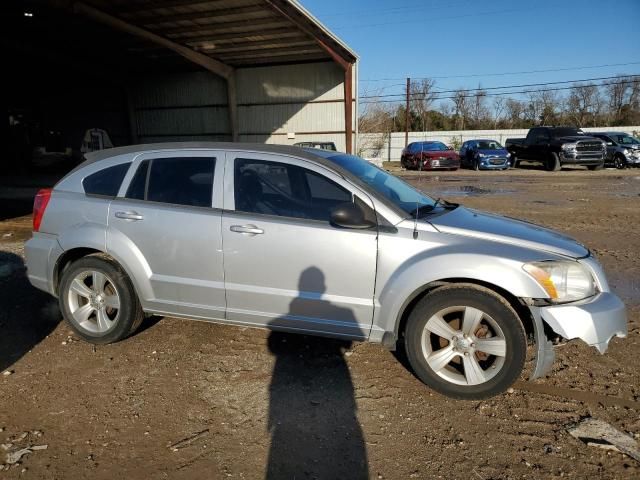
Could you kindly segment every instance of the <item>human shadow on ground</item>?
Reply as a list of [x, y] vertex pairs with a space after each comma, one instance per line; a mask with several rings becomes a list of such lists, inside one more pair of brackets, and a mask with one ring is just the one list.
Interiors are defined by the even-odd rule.
[[[268, 426], [271, 436], [271, 442], [266, 475], [267, 479], [317, 478], [322, 479], [368, 479], [368, 468], [365, 441], [358, 419], [352, 379], [343, 353], [350, 348], [352, 342], [275, 332], [269, 335], [268, 343], [270, 351], [276, 358], [270, 387], [269, 414]], [[312, 266], [302, 273], [299, 282], [300, 295], [291, 302], [288, 316], [302, 316], [309, 311], [309, 292], [320, 293], [320, 297], [315, 299], [313, 308], [325, 312], [326, 318], [350, 319], [355, 325], [356, 319], [351, 311], [334, 305], [323, 299], [321, 295], [326, 291], [323, 272]]]
[[35, 289], [29, 282], [26, 275], [26, 269], [22, 258], [14, 253], [0, 250], [0, 371], [7, 370], [45, 338], [55, 329], [61, 318], [56, 299], [42, 291]]

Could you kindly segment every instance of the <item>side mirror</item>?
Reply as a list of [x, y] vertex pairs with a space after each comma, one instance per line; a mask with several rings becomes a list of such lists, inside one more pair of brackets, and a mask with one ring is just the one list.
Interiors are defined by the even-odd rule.
[[368, 229], [375, 226], [374, 222], [365, 219], [364, 211], [358, 206], [353, 203], [342, 203], [331, 210], [330, 222], [333, 226], [352, 229]]

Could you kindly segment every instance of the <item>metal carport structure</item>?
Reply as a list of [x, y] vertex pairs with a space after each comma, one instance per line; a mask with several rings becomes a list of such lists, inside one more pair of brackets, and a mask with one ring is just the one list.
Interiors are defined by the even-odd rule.
[[[24, 97], [47, 88], [47, 82], [60, 85], [68, 78], [78, 85], [83, 77], [89, 85], [106, 85], [122, 92], [124, 123], [119, 120], [113, 130], [118, 144], [175, 140], [238, 140], [286, 143], [303, 140], [334, 140], [347, 151], [353, 150], [357, 111], [357, 55], [297, 2], [290, 0], [83, 0], [28, 0], [20, 3], [10, 0], [3, 5], [2, 49], [10, 52], [16, 66], [15, 86]], [[102, 96], [107, 110], [115, 104], [111, 95], [91, 93], [83, 98], [90, 99]], [[99, 123], [100, 115], [90, 115], [89, 127]], [[47, 64], [40, 72], [33, 64]], [[125, 122], [127, 133], [119, 132]], [[66, 103], [76, 105], [79, 99]]]

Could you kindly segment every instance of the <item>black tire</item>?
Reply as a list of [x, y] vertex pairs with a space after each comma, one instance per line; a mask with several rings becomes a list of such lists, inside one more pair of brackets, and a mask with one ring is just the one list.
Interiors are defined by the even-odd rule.
[[[419, 301], [411, 313], [406, 326], [404, 342], [408, 360], [414, 372], [419, 379], [434, 390], [451, 398], [470, 400], [484, 399], [502, 393], [518, 379], [524, 367], [527, 345], [524, 327], [516, 313], [507, 301], [488, 289], [467, 284], [458, 284], [439, 288], [431, 292]], [[480, 360], [474, 349], [470, 354], [473, 360], [489, 377], [485, 382], [473, 385], [454, 383], [432, 369], [428, 362], [423, 345], [423, 334], [427, 334], [425, 328], [431, 317], [445, 309], [455, 309], [459, 307], [470, 307], [481, 311], [484, 315], [479, 325], [485, 328], [484, 323], [490, 320], [499, 327], [500, 333], [495, 334], [504, 338], [506, 351], [504, 356], [496, 356], [485, 354], [487, 358]], [[465, 359], [459, 352], [460, 365], [456, 366], [453, 360], [440, 369], [447, 376], [466, 378], [466, 369], [461, 365]], [[476, 336], [481, 329], [477, 329], [466, 341], [481, 341]], [[440, 344], [441, 348], [454, 348], [454, 341], [448, 341], [447, 345]], [[455, 330], [457, 319], [449, 318], [450, 325]], [[495, 364], [500, 366], [496, 374], [493, 370]], [[428, 334], [429, 342], [433, 341], [433, 334]], [[480, 362], [484, 362], [487, 369], [482, 366]], [[469, 357], [469, 352], [465, 352], [464, 356]], [[462, 323], [457, 324], [462, 329]]]
[[475, 171], [479, 171], [480, 170], [479, 163], [479, 159], [475, 158], [473, 161], [473, 168]]
[[514, 155], [512, 155], [511, 168], [517, 168], [519, 163], [519, 159]]
[[557, 171], [561, 170], [561, 165], [559, 157], [557, 153], [553, 152], [551, 152], [548, 157], [547, 161], [545, 165], [545, 169], [548, 171]]
[[593, 171], [602, 170], [604, 166], [604, 163], [600, 163], [602, 164], [594, 165], [589, 165], [587, 166], [588, 170]]
[[614, 158], [614, 167], [617, 169], [625, 169], [627, 165], [625, 158], [620, 155], [616, 155]]
[[[74, 332], [85, 341], [96, 344], [107, 344], [119, 341], [131, 335], [138, 329], [144, 318], [144, 314], [134, 288], [128, 276], [118, 264], [108, 258], [97, 256], [86, 256], [74, 262], [64, 270], [59, 287], [59, 305], [64, 317]], [[99, 272], [107, 278], [105, 291], [109, 288], [119, 299], [119, 308], [113, 310], [113, 324], [109, 329], [103, 332], [91, 331], [81, 325], [74, 317], [71, 310], [71, 296], [70, 287], [75, 278], [84, 272]]]

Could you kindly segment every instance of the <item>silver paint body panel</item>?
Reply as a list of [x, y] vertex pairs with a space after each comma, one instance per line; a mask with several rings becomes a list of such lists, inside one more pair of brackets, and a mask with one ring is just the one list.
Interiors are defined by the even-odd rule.
[[[34, 286], [55, 295], [56, 263], [63, 253], [76, 248], [89, 248], [112, 255], [122, 266], [132, 280], [145, 311], [214, 321], [381, 342], [385, 334], [396, 334], [403, 309], [429, 283], [443, 281], [467, 281], [493, 285], [523, 299], [547, 299], [547, 292], [521, 268], [525, 262], [568, 259], [583, 262], [593, 272], [600, 294], [594, 298], [568, 305], [540, 307], [540, 315], [559, 335], [580, 338], [602, 351], [612, 336], [626, 333], [624, 306], [610, 291], [603, 271], [584, 246], [565, 236], [543, 227], [459, 207], [451, 211], [439, 208], [431, 217], [414, 222], [357, 178], [326, 159], [298, 148], [234, 144], [188, 143], [125, 147], [99, 152], [56, 184], [40, 230], [25, 246], [29, 278]], [[341, 185], [376, 211], [389, 227], [372, 230], [337, 229], [326, 222], [235, 212], [233, 176], [235, 157], [271, 160], [298, 165], [320, 174]], [[214, 156], [216, 161], [211, 208], [187, 207], [125, 199], [125, 192], [141, 160], [165, 156]], [[100, 169], [125, 162], [131, 164], [116, 199], [85, 196], [81, 179]], [[115, 217], [118, 211], [143, 216], [139, 221]]]

